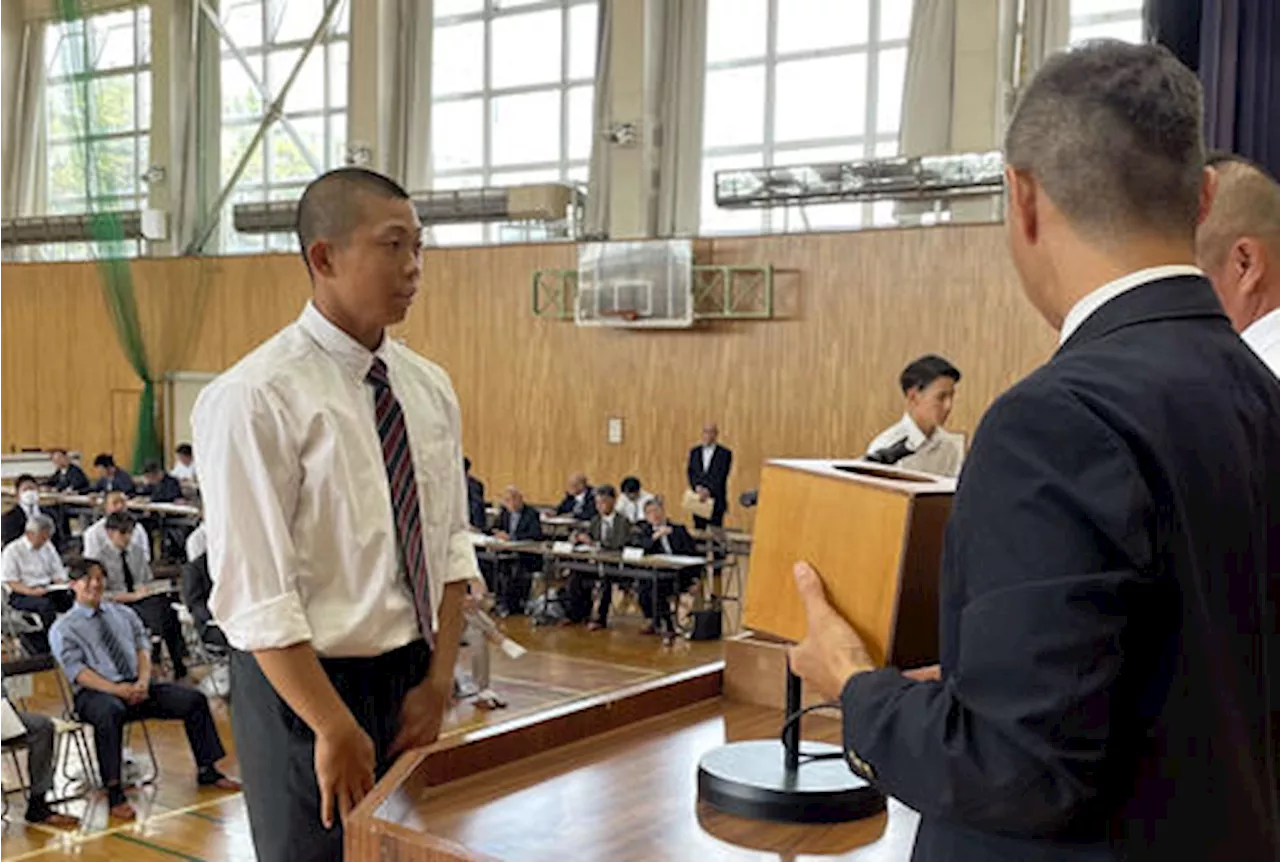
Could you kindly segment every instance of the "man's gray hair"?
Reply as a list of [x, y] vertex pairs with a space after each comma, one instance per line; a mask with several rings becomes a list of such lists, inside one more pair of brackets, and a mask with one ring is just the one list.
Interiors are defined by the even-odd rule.
[[1205, 158], [1202, 130], [1202, 90], [1196, 76], [1163, 47], [1101, 39], [1051, 57], [1023, 92], [1005, 137], [1005, 163], [1033, 175], [1076, 230], [1089, 239], [1122, 241], [1137, 235], [1193, 237], [1196, 227]]
[[25, 534], [36, 534], [42, 532], [52, 533], [54, 529], [54, 522], [52, 518], [44, 514], [38, 514], [31, 517], [26, 521], [25, 530]]

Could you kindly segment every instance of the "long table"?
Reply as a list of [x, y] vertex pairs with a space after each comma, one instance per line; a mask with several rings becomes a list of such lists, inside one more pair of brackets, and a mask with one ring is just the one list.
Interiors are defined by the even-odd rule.
[[[139, 496], [130, 498], [126, 505], [131, 510], [177, 518], [200, 519], [200, 508], [189, 503], [167, 502], [151, 502], [148, 498]], [[100, 493], [87, 494], [60, 492], [45, 489], [40, 491], [40, 506], [62, 505], [97, 510], [103, 506], [105, 495]], [[7, 499], [16, 499], [16, 488], [10, 483], [0, 484], [0, 497]]]

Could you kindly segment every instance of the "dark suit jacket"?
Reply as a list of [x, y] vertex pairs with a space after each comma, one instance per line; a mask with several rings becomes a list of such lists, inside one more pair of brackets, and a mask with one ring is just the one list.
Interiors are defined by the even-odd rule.
[[19, 505], [15, 505], [0, 518], [0, 547], [6, 546], [17, 539], [22, 537], [25, 533], [27, 517], [25, 512]]
[[603, 537], [604, 521], [602, 515], [596, 514], [592, 519], [586, 531], [593, 542], [597, 544], [604, 550], [619, 550], [628, 545], [632, 539], [634, 526], [620, 513], [615, 510], [612, 531], [606, 541]]
[[[673, 533], [668, 537], [672, 554], [681, 555], [698, 556], [698, 549], [696, 543], [685, 527], [678, 524], [670, 524]], [[654, 529], [650, 523], [644, 521], [637, 525], [639, 529], [636, 539], [636, 544], [644, 549], [646, 554], [663, 554], [667, 553], [660, 540], [654, 540], [653, 535]]]
[[212, 622], [212, 615], [208, 607], [208, 602], [213, 584], [208, 569], [208, 558], [206, 553], [182, 565], [182, 578], [180, 586], [180, 593], [183, 604], [188, 608], [199, 630], [203, 631], [204, 627]]
[[63, 471], [57, 471], [48, 479], [47, 484], [58, 491], [77, 492], [84, 492], [90, 489], [90, 482], [87, 476], [79, 466], [72, 463]]
[[485, 487], [482, 481], [468, 475], [467, 480], [468, 508], [468, 516], [470, 525], [475, 529], [483, 531], [486, 527], [487, 517], [484, 499], [485, 495]]
[[555, 510], [557, 515], [570, 515], [578, 520], [589, 521], [596, 513], [594, 489], [588, 487], [581, 506], [577, 504], [576, 496], [567, 493]]
[[135, 490], [138, 494], [149, 497], [151, 502], [174, 502], [182, 497], [182, 489], [178, 480], [174, 476], [166, 475], [153, 485], [145, 485]]
[[711, 460], [709, 469], [704, 469], [703, 464], [702, 446], [699, 444], [690, 450], [687, 467], [687, 474], [690, 488], [695, 490], [700, 486], [707, 488], [715, 500], [713, 518], [723, 515], [728, 509], [728, 498], [727, 483], [732, 465], [732, 451], [725, 447], [717, 444]]
[[1280, 849], [1276, 772], [1280, 669], [1280, 385], [1230, 328], [1206, 280], [1183, 276], [1136, 288], [1113, 299], [1092, 314], [1049, 362], [998, 399], [981, 422], [963, 471], [947, 531], [941, 573], [941, 683], [912, 683], [890, 669], [852, 677], [842, 698], [848, 760], [862, 773], [921, 814], [915, 860], [1275, 860]]
[[131, 475], [125, 469], [117, 469], [113, 477], [102, 476], [93, 486], [93, 490], [100, 492], [120, 491], [130, 495], [135, 494], [135, 486]]
[[517, 528], [513, 533], [510, 529], [510, 512], [505, 507], [500, 510], [494, 529], [494, 533], [499, 531], [508, 533], [512, 540], [527, 541], [539, 541], [544, 538], [539, 512], [532, 507], [526, 505], [520, 512]]

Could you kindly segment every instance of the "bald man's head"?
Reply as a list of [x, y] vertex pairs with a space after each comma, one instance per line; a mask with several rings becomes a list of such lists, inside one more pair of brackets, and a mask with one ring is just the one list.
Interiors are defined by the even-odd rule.
[[1197, 230], [1197, 261], [1209, 276], [1234, 327], [1240, 332], [1263, 315], [1280, 306], [1280, 184], [1257, 165], [1237, 156], [1222, 154], [1212, 156], [1208, 162], [1218, 176], [1217, 191], [1210, 213]]

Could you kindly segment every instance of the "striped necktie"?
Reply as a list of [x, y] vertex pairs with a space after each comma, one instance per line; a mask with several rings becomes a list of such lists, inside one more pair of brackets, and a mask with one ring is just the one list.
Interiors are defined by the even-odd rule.
[[418, 489], [402, 408], [391, 388], [386, 363], [380, 358], [375, 358], [365, 381], [373, 387], [375, 399], [375, 416], [389, 485], [400, 560], [414, 598], [420, 629], [429, 646], [434, 647], [430, 590], [425, 554]]
[[108, 622], [103, 608], [99, 607], [93, 614], [99, 629], [99, 636], [108, 654], [109, 659], [122, 680], [131, 681], [136, 679], [137, 675], [132, 666], [124, 646], [115, 635]]

